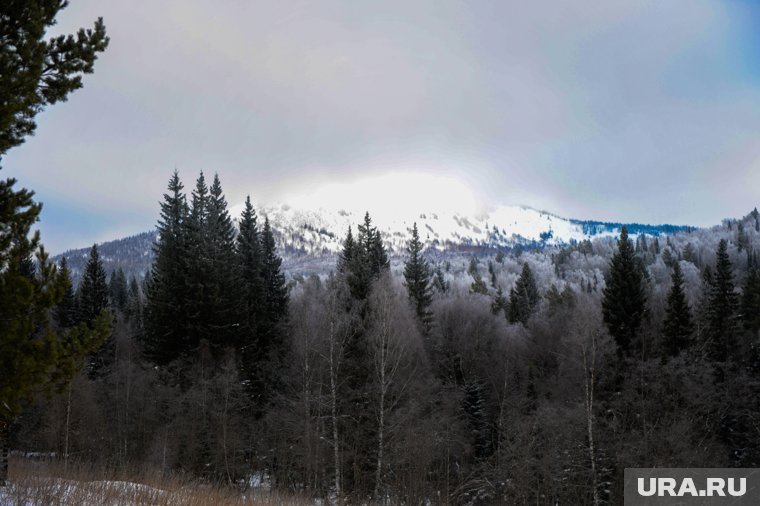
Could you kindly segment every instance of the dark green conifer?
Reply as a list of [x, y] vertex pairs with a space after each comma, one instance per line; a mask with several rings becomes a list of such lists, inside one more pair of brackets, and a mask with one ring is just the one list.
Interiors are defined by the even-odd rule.
[[663, 332], [664, 338], [663, 345], [665, 353], [669, 356], [675, 356], [689, 346], [694, 327], [690, 309], [683, 290], [683, 276], [680, 266], [677, 262], [673, 267], [672, 280], [672, 285], [667, 298], [666, 307], [666, 314], [663, 326]]
[[505, 317], [507, 316], [506, 312], [508, 309], [508, 299], [504, 295], [501, 286], [499, 286], [495, 297], [492, 302], [491, 306], [491, 310], [494, 315], [498, 315], [500, 313], [505, 312]]
[[59, 271], [60, 278], [64, 280], [65, 286], [61, 300], [56, 306], [55, 311], [55, 318], [59, 328], [66, 329], [75, 326], [78, 322], [78, 307], [70, 272], [67, 262], [66, 257], [63, 257], [60, 262]]
[[79, 315], [81, 320], [90, 324], [108, 307], [108, 287], [106, 281], [106, 274], [98, 252], [97, 246], [93, 245], [90, 251], [90, 255], [83, 274], [79, 289], [80, 294], [79, 299]]
[[122, 268], [120, 266], [118, 269], [111, 272], [108, 287], [109, 299], [111, 307], [120, 311], [124, 312], [126, 308], [128, 289], [126, 277]]
[[632, 244], [628, 237], [627, 229], [623, 225], [618, 243], [618, 249], [611, 260], [609, 273], [606, 280], [606, 285], [602, 293], [602, 312], [604, 321], [615, 340], [621, 353], [626, 354], [636, 343], [637, 333], [645, 315], [647, 301], [645, 280], [640, 267], [635, 258]]
[[148, 357], [156, 363], [165, 364], [177, 358], [189, 348], [188, 335], [188, 278], [189, 257], [188, 244], [188, 218], [189, 212], [182, 184], [176, 170], [169, 181], [168, 192], [163, 197], [158, 225], [158, 239], [154, 247], [154, 261], [150, 274], [146, 279], [146, 295], [145, 320], [146, 329], [145, 346]]
[[708, 326], [709, 352], [712, 359], [718, 362], [723, 362], [728, 359], [735, 346], [736, 326], [736, 317], [738, 300], [733, 281], [733, 273], [727, 250], [727, 244], [726, 240], [721, 240], [718, 247], [715, 274], [712, 281], [709, 299], [708, 312]]
[[760, 266], [753, 262], [750, 266], [743, 288], [743, 292], [741, 302], [741, 309], [742, 319], [745, 329], [751, 333], [755, 338], [759, 337], [760, 327]]
[[245, 202], [245, 206], [240, 219], [239, 231], [236, 248], [243, 294], [243, 324], [244, 342], [255, 341], [257, 325], [262, 316], [265, 297], [265, 288], [262, 276], [262, 243], [257, 223], [257, 217], [249, 196]]
[[433, 284], [436, 289], [439, 293], [446, 293], [449, 288], [449, 283], [445, 279], [443, 271], [439, 264], [436, 268], [434, 272]]
[[535, 280], [531, 270], [527, 262], [523, 264], [522, 271], [516, 282], [514, 287], [510, 290], [509, 305], [507, 315], [510, 323], [518, 323], [526, 324], [528, 320], [538, 305], [540, 298]]
[[416, 221], [413, 226], [411, 239], [407, 247], [408, 257], [405, 263], [404, 270], [404, 274], [405, 282], [409, 298], [415, 310], [416, 315], [422, 324], [425, 331], [429, 331], [432, 319], [432, 315], [429, 308], [432, 301], [431, 282], [432, 274], [428, 262], [422, 255], [423, 246], [419, 238]]

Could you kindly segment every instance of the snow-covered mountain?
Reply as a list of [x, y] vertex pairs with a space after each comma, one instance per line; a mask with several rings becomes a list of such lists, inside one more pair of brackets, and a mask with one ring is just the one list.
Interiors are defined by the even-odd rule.
[[[402, 217], [392, 207], [371, 212], [372, 223], [381, 233], [391, 254], [402, 255], [410, 237], [413, 224], [417, 223], [420, 236], [427, 248], [438, 256], [453, 253], [470, 252], [474, 254], [501, 249], [507, 251], [516, 247], [527, 248], [538, 248], [561, 245], [593, 238], [618, 235], [622, 224], [568, 219], [527, 207], [515, 206], [502, 206], [471, 213], [461, 213], [452, 208], [425, 211]], [[340, 207], [311, 209], [285, 204], [257, 208], [260, 225], [265, 215], [269, 218], [286, 269], [293, 273], [325, 272], [334, 266], [334, 257], [339, 251], [349, 226], [356, 232], [356, 226], [363, 222], [365, 211], [361, 209], [348, 209]], [[107, 272], [120, 266], [129, 274], [143, 275], [148, 269], [153, 259], [151, 244], [156, 239], [155, 231], [105, 243], [99, 247]], [[689, 228], [679, 226], [629, 224], [629, 230], [632, 236], [642, 233], [653, 235], [670, 234]], [[88, 248], [64, 252], [75, 275], [80, 271], [86, 261]], [[240, 216], [243, 204], [231, 207], [230, 212], [233, 217]]]
[[[621, 224], [567, 219], [545, 212], [522, 206], [501, 206], [471, 214], [460, 213], [453, 209], [435, 210], [400, 218], [391, 211], [387, 213], [371, 213], [373, 223], [381, 233], [391, 253], [402, 253], [409, 238], [413, 225], [416, 221], [421, 238], [427, 247], [442, 251], [467, 248], [510, 249], [517, 245], [534, 247], [560, 245], [597, 237], [619, 235]], [[313, 255], [333, 254], [339, 251], [349, 226], [353, 227], [356, 234], [356, 225], [363, 222], [365, 211], [339, 208], [310, 210], [296, 208], [288, 204], [258, 209], [259, 216], [267, 215], [273, 227], [278, 233], [279, 246], [289, 252]], [[655, 226], [634, 224], [628, 227], [632, 235], [643, 233], [654, 235], [673, 232], [687, 227], [664, 225]], [[232, 209], [233, 216], [238, 216], [240, 207]]]

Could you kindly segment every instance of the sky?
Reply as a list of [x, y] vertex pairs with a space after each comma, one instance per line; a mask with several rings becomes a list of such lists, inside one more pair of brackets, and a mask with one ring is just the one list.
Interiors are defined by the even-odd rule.
[[15, 177], [44, 204], [40, 227], [45, 245], [54, 253], [152, 229], [158, 217], [158, 204], [174, 169], [191, 188], [199, 171], [219, 174], [230, 205], [242, 202], [248, 193], [257, 204], [294, 200], [316, 205], [327, 188], [377, 194], [376, 179], [436, 189], [424, 181], [443, 181], [446, 203], [455, 207], [458, 188], [467, 207], [473, 199], [491, 205], [526, 205], [570, 218], [707, 226], [745, 214], [760, 203], [760, 4], [749, 0], [491, 1], [460, 0], [308, 1], [73, 0], [49, 34], [70, 33], [103, 16], [111, 42], [80, 90], [39, 114], [37, 134], [3, 157], [1, 177]]

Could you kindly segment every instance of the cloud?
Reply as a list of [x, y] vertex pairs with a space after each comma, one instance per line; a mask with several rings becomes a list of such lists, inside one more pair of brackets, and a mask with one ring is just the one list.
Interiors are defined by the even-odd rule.
[[[497, 203], [529, 205], [572, 217], [705, 224], [752, 209], [757, 198], [744, 184], [756, 174], [760, 127], [757, 62], [753, 60], [757, 13], [751, 3], [698, 0], [604, 2], [590, 1], [529, 2], [420, 1], [354, 2], [339, 1], [103, 2], [80, 0], [63, 12], [56, 30], [67, 33], [103, 15], [112, 41], [82, 90], [40, 115], [38, 135], [5, 157], [6, 171], [37, 191], [41, 200], [55, 201], [56, 218], [43, 214], [43, 235], [48, 222], [77, 231], [50, 244], [58, 248], [79, 245], [72, 241], [107, 235], [109, 228], [151, 227], [156, 220], [157, 204], [172, 169], [179, 167], [188, 185], [200, 169], [219, 172], [230, 202], [240, 202], [248, 192], [258, 199], [281, 199], [314, 185], [401, 170], [423, 170], [467, 180], [475, 189]], [[104, 219], [85, 228], [78, 212], [84, 201], [90, 211]]]

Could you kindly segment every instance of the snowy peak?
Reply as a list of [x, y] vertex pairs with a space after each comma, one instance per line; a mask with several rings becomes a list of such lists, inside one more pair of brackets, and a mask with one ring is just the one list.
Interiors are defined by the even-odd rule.
[[[391, 251], [398, 253], [403, 252], [415, 221], [425, 246], [442, 251], [452, 248], [470, 247], [487, 248], [507, 248], [519, 245], [528, 246], [559, 245], [596, 237], [613, 236], [619, 234], [621, 224], [615, 223], [581, 221], [562, 218], [553, 214], [522, 206], [502, 206], [471, 214], [450, 209], [416, 213], [407, 217], [400, 217], [391, 210], [370, 213], [374, 225], [378, 228]], [[363, 222], [365, 210], [327, 209], [307, 210], [284, 204], [275, 206], [262, 207], [258, 210], [259, 216], [266, 215], [277, 234], [280, 247], [287, 251], [311, 255], [335, 254], [339, 249], [350, 225], [356, 234], [356, 225]], [[658, 235], [663, 232], [659, 226], [634, 225], [630, 231], [633, 236], [643, 232], [652, 235]], [[233, 216], [238, 216], [242, 205], [232, 209]], [[671, 227], [676, 231], [684, 227]]]

